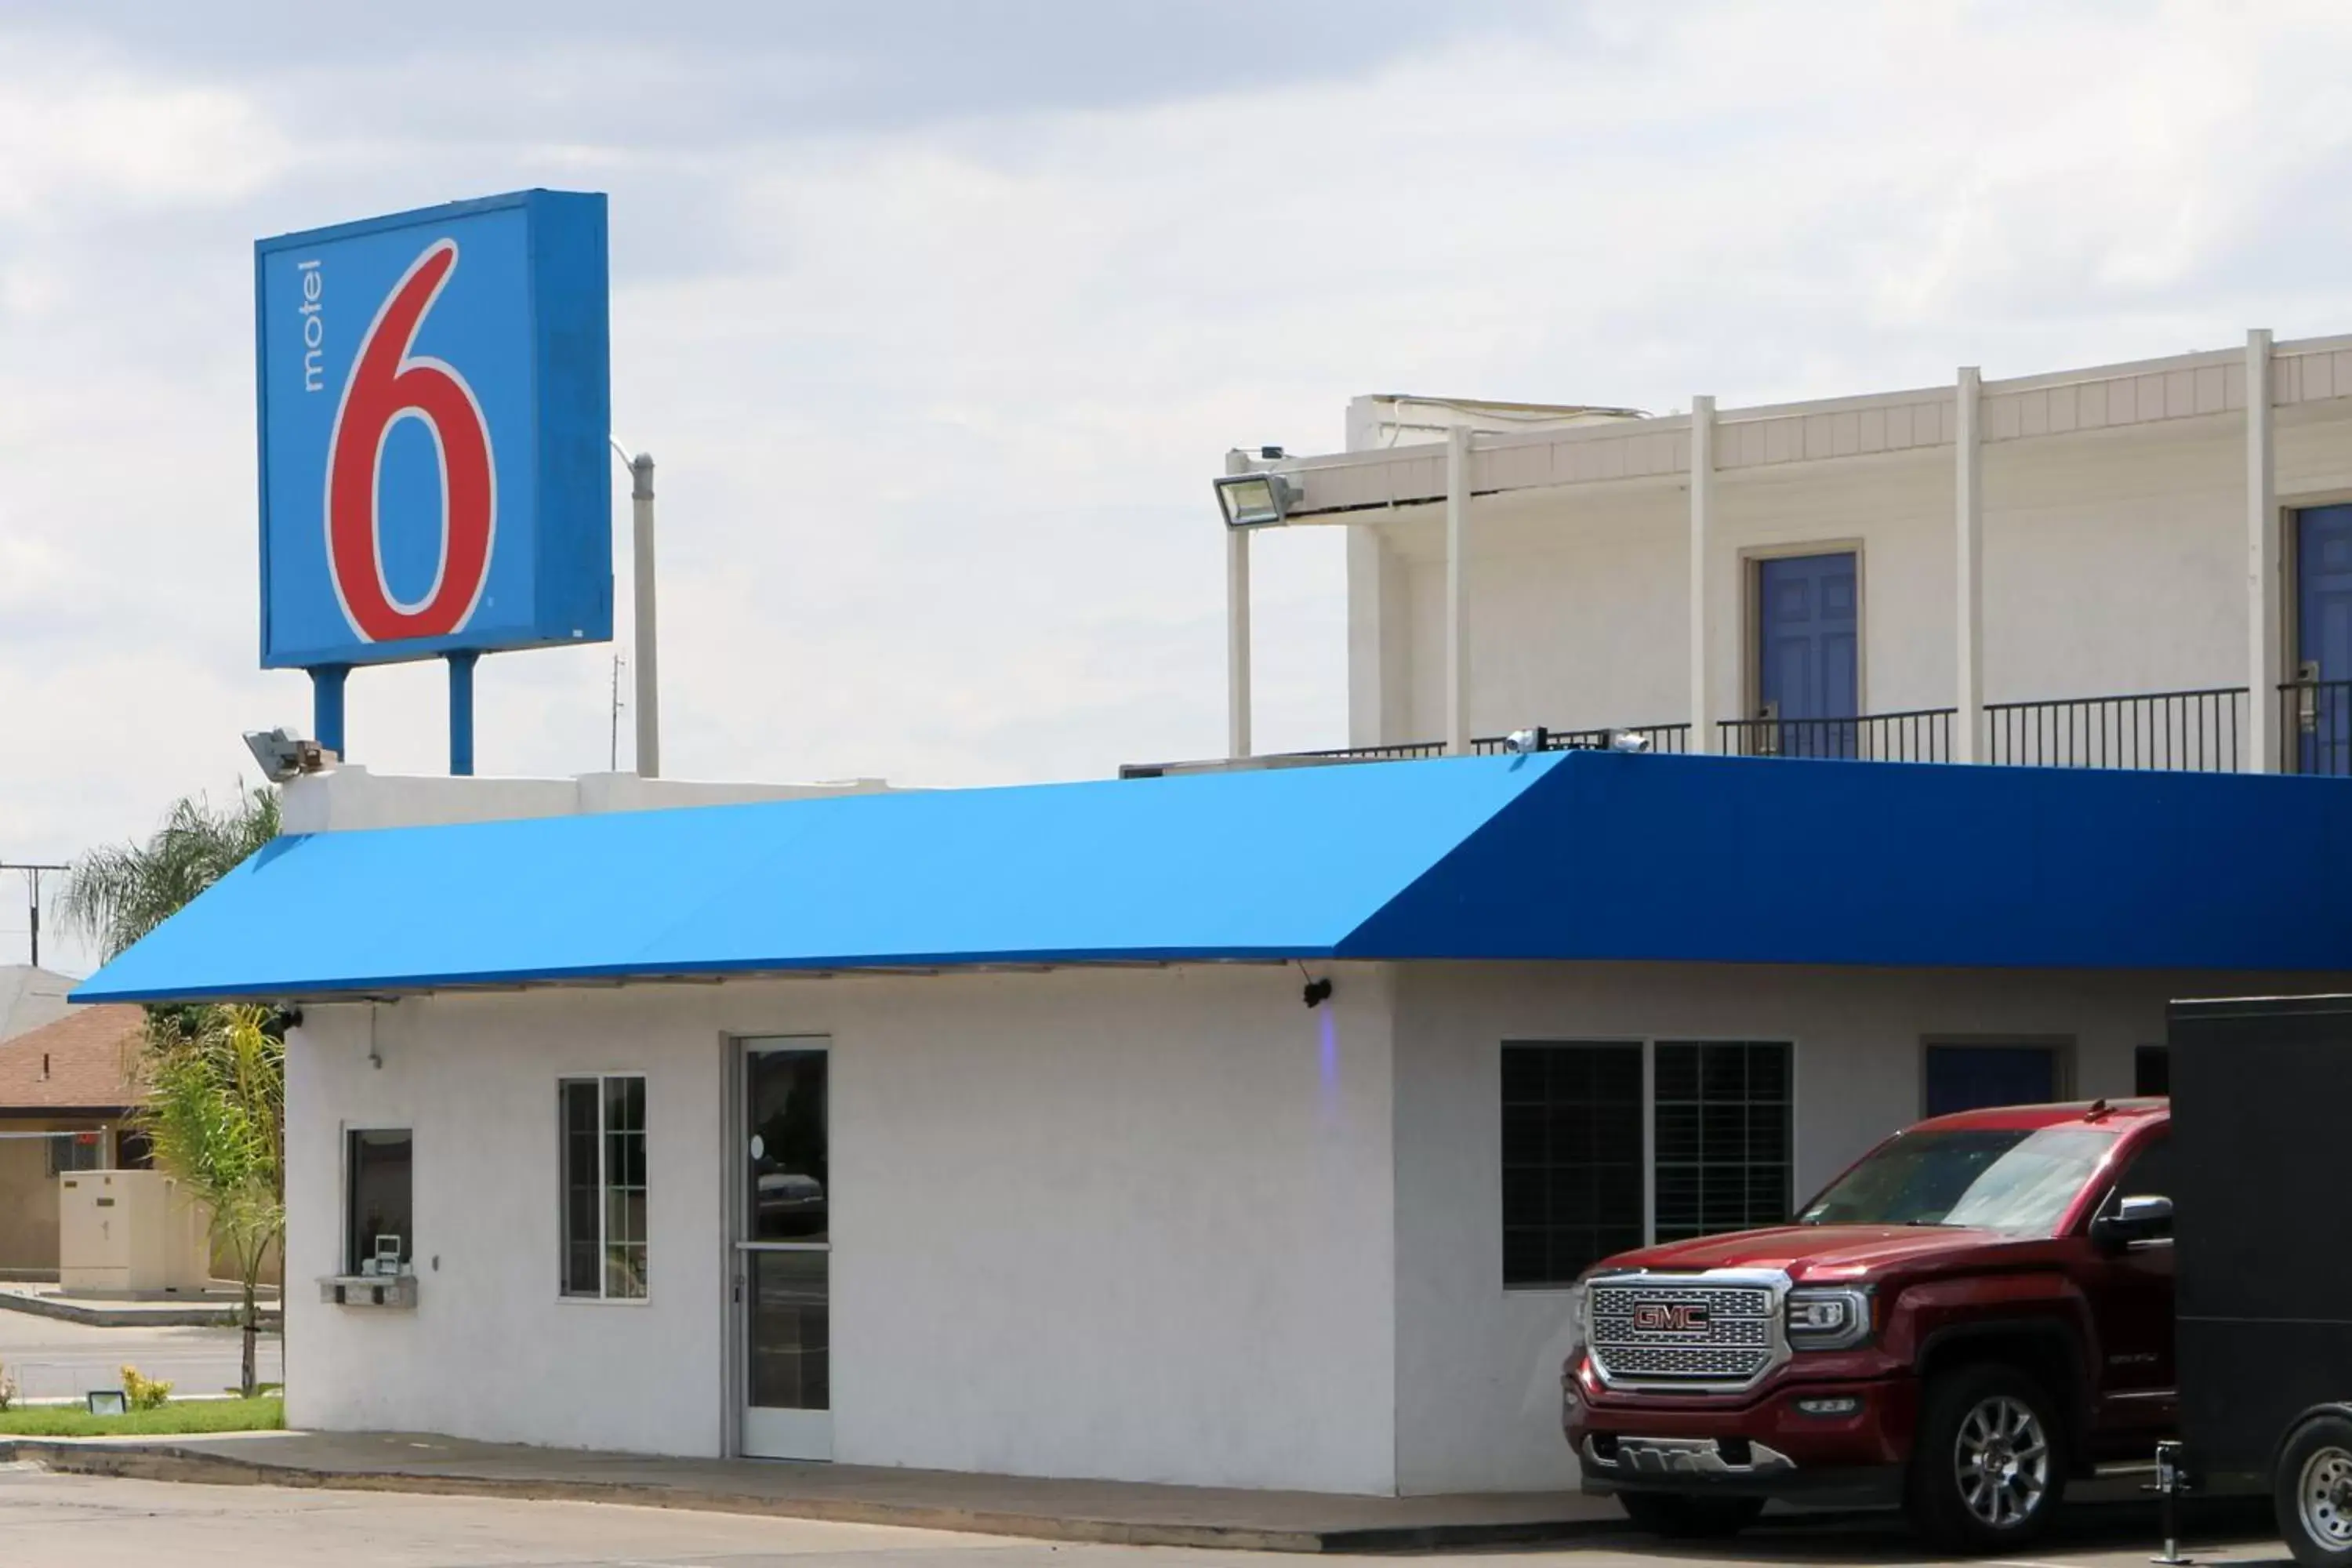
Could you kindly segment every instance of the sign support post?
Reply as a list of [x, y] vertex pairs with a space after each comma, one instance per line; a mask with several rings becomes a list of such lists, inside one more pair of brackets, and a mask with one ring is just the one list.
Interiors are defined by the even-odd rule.
[[446, 656], [449, 680], [450, 772], [453, 776], [468, 776], [474, 773], [474, 669], [479, 657], [478, 650], [458, 650]]
[[638, 453], [628, 464], [632, 477], [636, 713], [635, 767], [640, 777], [650, 778], [660, 776], [656, 596], [654, 460], [650, 453]]
[[313, 735], [321, 748], [335, 754], [339, 761], [345, 758], [344, 691], [350, 667], [343, 665], [319, 665], [310, 669], [313, 686]]

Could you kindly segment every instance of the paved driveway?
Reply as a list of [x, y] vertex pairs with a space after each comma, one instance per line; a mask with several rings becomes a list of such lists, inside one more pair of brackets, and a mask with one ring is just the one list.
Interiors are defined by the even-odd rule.
[[[992, 1537], [591, 1504], [171, 1484], [48, 1474], [33, 1468], [0, 1467], [0, 1561], [15, 1568], [58, 1568], [100, 1562], [167, 1562], [178, 1568], [288, 1568], [343, 1560], [384, 1568], [1278, 1568], [1297, 1559], [1274, 1554], [1165, 1548], [1046, 1544]], [[1671, 1563], [1720, 1568], [1740, 1565], [1918, 1563], [1899, 1531], [1884, 1522], [1854, 1521], [1824, 1528], [1768, 1527], [1725, 1551], [1664, 1550], [1632, 1538], [1608, 1537], [1561, 1551], [1364, 1560], [1367, 1564], [1458, 1564], [1462, 1568], [1629, 1568]], [[2031, 1568], [2138, 1568], [2148, 1556], [2142, 1513], [2093, 1519], [2034, 1556]], [[2284, 1552], [2238, 1513], [2214, 1520], [2198, 1547], [2199, 1561], [2214, 1568], [2283, 1562]]]
[[[20, 1394], [26, 1398], [79, 1396], [95, 1388], [119, 1387], [119, 1367], [127, 1361], [150, 1376], [169, 1379], [182, 1394], [218, 1394], [236, 1387], [240, 1363], [240, 1334], [235, 1330], [192, 1328], [96, 1328], [11, 1310], [0, 1310], [0, 1362], [18, 1382]], [[282, 1342], [274, 1335], [264, 1335], [258, 1347], [261, 1381], [283, 1382]]]

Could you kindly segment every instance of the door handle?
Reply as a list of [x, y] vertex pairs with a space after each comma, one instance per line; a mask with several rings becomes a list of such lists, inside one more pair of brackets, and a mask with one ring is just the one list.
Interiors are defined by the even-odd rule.
[[2306, 733], [2315, 732], [2317, 728], [2318, 712], [2317, 686], [2322, 676], [2318, 660], [2303, 660], [2297, 666], [2297, 719], [2299, 730]]
[[1759, 706], [1758, 716], [1760, 725], [1756, 754], [1767, 756], [1778, 755], [1780, 750], [1780, 706], [1777, 700], [1766, 700]]
[[745, 1279], [741, 1273], [736, 1273], [732, 1279], [732, 1302], [739, 1305], [742, 1302]]

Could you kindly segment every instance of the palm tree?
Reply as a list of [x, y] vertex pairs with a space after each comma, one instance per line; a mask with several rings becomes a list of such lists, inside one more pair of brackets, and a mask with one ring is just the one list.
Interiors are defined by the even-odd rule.
[[[269, 1011], [249, 1006], [152, 1007], [137, 1072], [149, 1089], [147, 1102], [128, 1125], [147, 1137], [155, 1163], [180, 1180], [184, 1194], [208, 1208], [214, 1247], [234, 1260], [241, 1290], [243, 1341], [242, 1393], [256, 1393], [258, 1279], [283, 1232], [284, 1050], [280, 1021]], [[239, 786], [234, 805], [215, 811], [204, 797], [183, 797], [147, 841], [100, 847], [75, 861], [58, 908], [64, 923], [89, 937], [110, 961], [161, 924], [279, 833], [278, 800], [273, 790]]]
[[147, 1137], [158, 1165], [180, 1178], [185, 1194], [204, 1204], [211, 1215], [211, 1241], [235, 1261], [241, 1295], [242, 1359], [241, 1393], [249, 1399], [256, 1394], [258, 1279], [284, 1228], [283, 1159], [284, 1047], [268, 1010], [250, 1006], [211, 1006], [183, 1015], [150, 1015], [144, 1060], [149, 1096], [130, 1124]]
[[247, 790], [240, 785], [235, 805], [215, 811], [204, 797], [184, 797], [173, 805], [161, 828], [142, 844], [125, 844], [95, 848], [75, 861], [58, 907], [61, 921], [94, 942], [109, 961], [169, 918], [254, 851], [278, 836], [280, 816], [276, 793], [266, 787]]

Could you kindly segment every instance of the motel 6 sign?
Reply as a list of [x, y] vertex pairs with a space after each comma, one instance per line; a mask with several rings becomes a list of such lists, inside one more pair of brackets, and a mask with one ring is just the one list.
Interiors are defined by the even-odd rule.
[[533, 190], [266, 239], [255, 246], [261, 504], [262, 665], [317, 668], [610, 638], [612, 613], [606, 217], [604, 195]]

